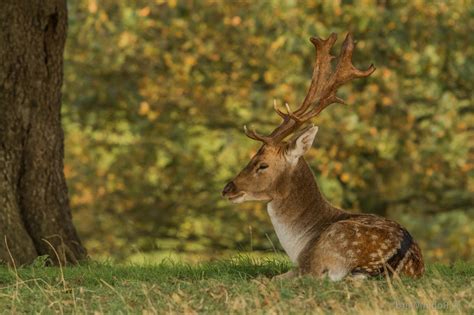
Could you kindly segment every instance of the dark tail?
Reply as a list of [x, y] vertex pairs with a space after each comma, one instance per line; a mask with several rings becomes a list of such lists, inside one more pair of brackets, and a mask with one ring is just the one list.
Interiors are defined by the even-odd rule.
[[387, 266], [389, 266], [390, 271], [396, 271], [405, 257], [407, 256], [409, 251], [411, 247], [414, 243], [413, 239], [409, 232], [404, 229], [402, 229], [403, 237], [402, 235], [402, 240], [400, 246], [400, 247], [394, 255], [387, 260], [386, 265]]

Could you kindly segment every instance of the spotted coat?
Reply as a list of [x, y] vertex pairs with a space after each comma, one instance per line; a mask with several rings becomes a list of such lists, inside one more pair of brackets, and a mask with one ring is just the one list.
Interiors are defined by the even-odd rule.
[[365, 214], [363, 215], [354, 215], [331, 224], [321, 234], [312, 244], [308, 244], [309, 254], [301, 264], [304, 272], [308, 272], [320, 276], [327, 272], [331, 279], [336, 280], [349, 274], [356, 275], [360, 274], [372, 276], [386, 273], [390, 275], [394, 273], [404, 274], [413, 277], [421, 276], [425, 270], [420, 249], [407, 231], [396, 222], [378, 216]]

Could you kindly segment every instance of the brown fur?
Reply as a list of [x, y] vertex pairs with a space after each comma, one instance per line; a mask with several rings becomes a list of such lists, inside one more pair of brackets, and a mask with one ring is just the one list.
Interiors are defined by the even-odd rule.
[[343, 42], [336, 67], [331, 66], [331, 50], [338, 36], [332, 33], [328, 39], [310, 38], [317, 51], [312, 80], [306, 96], [299, 108], [294, 111], [286, 104], [286, 113], [279, 110], [275, 101], [274, 109], [283, 120], [269, 136], [263, 136], [252, 130], [244, 129], [247, 136], [264, 144], [250, 162], [235, 178], [224, 187], [223, 196], [236, 203], [251, 200], [268, 201], [267, 210], [280, 242], [292, 261], [298, 264], [298, 270], [290, 272], [279, 277], [289, 277], [301, 274], [311, 274], [318, 277], [328, 276], [333, 280], [339, 280], [348, 275], [371, 275], [400, 273], [414, 277], [420, 276], [424, 271], [423, 262], [420, 249], [406, 230], [395, 222], [374, 215], [352, 214], [332, 206], [321, 194], [310, 168], [304, 160], [303, 155], [311, 146], [318, 129], [314, 125], [302, 131], [288, 143], [282, 141], [333, 103], [345, 103], [335, 95], [339, 87], [353, 79], [367, 77], [376, 69], [372, 65], [365, 71], [358, 70], [352, 63], [354, 43], [350, 32]]
[[[285, 159], [285, 153], [295, 146], [294, 142], [290, 144], [283, 143], [277, 146], [264, 145], [232, 183], [232, 189], [224, 190], [223, 195], [229, 197], [244, 192], [253, 198], [244, 200], [262, 200], [271, 202], [272, 212], [288, 231], [297, 231], [299, 241], [304, 241], [305, 245], [297, 257], [298, 270], [285, 275], [309, 274], [319, 277], [329, 276], [332, 280], [338, 280], [348, 275], [362, 274], [372, 276], [382, 274], [402, 274], [412, 277], [420, 277], [424, 271], [423, 259], [419, 247], [406, 230], [396, 222], [370, 214], [352, 214], [331, 205], [322, 195], [311, 170], [302, 156], [293, 165]], [[270, 166], [264, 176], [258, 168], [261, 163], [266, 163]]]

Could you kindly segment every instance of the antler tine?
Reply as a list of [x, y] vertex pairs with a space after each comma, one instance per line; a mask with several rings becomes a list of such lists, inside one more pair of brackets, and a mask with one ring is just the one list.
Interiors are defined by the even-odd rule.
[[327, 107], [332, 104], [337, 103], [345, 105], [347, 105], [347, 104], [344, 100], [340, 98], [335, 95], [331, 95], [330, 97], [326, 98], [320, 102], [319, 106], [314, 107], [300, 119], [306, 121], [316, 116], [321, 112]]
[[274, 99], [274, 108], [278, 115], [283, 118], [282, 123], [268, 136], [261, 136], [254, 131], [250, 131], [245, 128], [245, 132], [250, 138], [261, 141], [268, 144], [275, 144], [280, 142], [306, 122], [316, 116], [331, 104], [336, 103], [346, 104], [343, 100], [336, 95], [337, 89], [344, 84], [353, 79], [367, 77], [375, 71], [375, 67], [372, 65], [366, 70], [358, 70], [352, 63], [352, 55], [355, 47], [352, 35], [348, 33], [342, 45], [337, 64], [333, 72], [331, 62], [335, 58], [330, 52], [337, 39], [337, 35], [333, 32], [326, 40], [314, 37], [310, 38], [317, 51], [312, 77], [311, 83], [306, 96], [300, 107], [295, 111], [291, 111], [289, 105], [285, 103], [287, 114], [279, 110]]
[[[331, 62], [335, 57], [331, 54], [331, 50], [337, 39], [337, 35], [333, 32], [327, 39], [323, 39], [315, 37], [311, 37], [310, 40], [315, 47], [317, 53], [315, 59], [315, 63], [312, 75], [311, 83], [304, 101], [298, 109], [292, 113], [290, 112], [284, 116], [284, 122], [272, 132], [270, 136], [273, 140], [273, 142], [279, 142], [297, 129], [308, 119], [305, 114], [312, 106], [322, 100], [322, 96], [327, 88], [327, 79], [331, 74], [332, 67]], [[279, 115], [283, 117], [281, 111], [279, 111]]]
[[335, 76], [334, 80], [337, 88], [338, 87], [351, 80], [355, 78], [360, 78], [367, 77], [375, 71], [375, 67], [371, 64], [368, 69], [364, 71], [356, 68], [352, 63], [352, 57], [355, 46], [351, 33], [349, 32], [346, 37], [341, 47], [340, 57], [336, 67]]
[[[295, 121], [299, 121], [299, 119], [292, 113], [288, 103], [284, 103], [287, 110], [287, 114], [278, 109], [278, 107], [275, 99], [274, 98], [273, 105], [274, 109], [279, 116], [283, 118], [283, 120], [282, 125], [287, 123], [290, 119], [294, 119]], [[271, 136], [263, 136], [257, 133], [254, 129], [250, 130], [248, 129], [246, 125], [244, 125], [244, 131], [247, 136], [252, 139], [263, 142], [269, 144], [274, 143], [273, 137]]]
[[272, 101], [274, 101], [273, 104], [274, 109], [277, 114], [284, 119], [288, 118], [287, 117], [287, 115], [279, 110], [275, 99]]
[[308, 120], [316, 116], [331, 104], [335, 103], [346, 104], [344, 100], [336, 96], [337, 89], [344, 84], [353, 79], [366, 77], [370, 75], [376, 70], [372, 63], [367, 70], [358, 70], [352, 63], [352, 56], [355, 46], [351, 33], [349, 31], [342, 45], [336, 69], [329, 79], [326, 85], [328, 89], [326, 98], [320, 99], [318, 105], [318, 100], [314, 100], [312, 105], [316, 105], [300, 119], [303, 120]]
[[255, 140], [263, 142], [267, 144], [269, 144], [272, 142], [270, 138], [259, 134], [253, 129], [249, 130], [245, 124], [244, 126], [244, 132], [246, 135], [248, 137]]
[[296, 114], [303, 114], [310, 106], [315, 101], [315, 97], [324, 87], [321, 81], [325, 79], [330, 74], [331, 70], [331, 62], [335, 57], [331, 55], [330, 51], [335, 43], [337, 39], [337, 35], [333, 33], [325, 40], [315, 37], [311, 37], [310, 40], [313, 44], [317, 52], [315, 60], [315, 65], [313, 70], [311, 83], [310, 87], [301, 107], [297, 110]]

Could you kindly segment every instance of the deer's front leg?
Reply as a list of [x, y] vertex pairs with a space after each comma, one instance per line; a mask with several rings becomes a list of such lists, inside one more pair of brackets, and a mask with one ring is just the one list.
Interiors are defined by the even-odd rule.
[[282, 280], [295, 278], [299, 276], [300, 274], [298, 270], [297, 269], [293, 269], [287, 272], [273, 277], [272, 280]]

